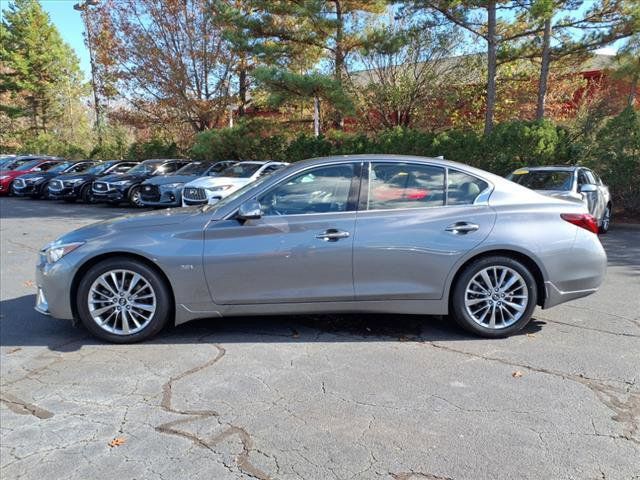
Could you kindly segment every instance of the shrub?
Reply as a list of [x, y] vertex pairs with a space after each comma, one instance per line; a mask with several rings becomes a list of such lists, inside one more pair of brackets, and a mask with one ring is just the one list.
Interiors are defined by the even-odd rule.
[[610, 188], [614, 199], [614, 206], [621, 207], [628, 212], [640, 212], [640, 113], [629, 107], [619, 115], [608, 120], [595, 136], [595, 143], [584, 163], [599, 173]]
[[178, 157], [178, 149], [175, 142], [168, 142], [159, 138], [155, 138], [145, 142], [135, 142], [129, 147], [128, 158], [132, 160], [143, 160], [155, 158], [174, 158]]

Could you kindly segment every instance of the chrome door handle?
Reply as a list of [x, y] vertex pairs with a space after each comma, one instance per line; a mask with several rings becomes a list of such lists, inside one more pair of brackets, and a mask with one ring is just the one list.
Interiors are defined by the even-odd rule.
[[456, 234], [466, 234], [475, 231], [477, 231], [480, 227], [476, 224], [468, 222], [457, 222], [445, 228], [446, 231]]
[[326, 241], [336, 241], [340, 239], [347, 238], [350, 236], [350, 232], [334, 229], [329, 229], [317, 235], [314, 238], [319, 239]]

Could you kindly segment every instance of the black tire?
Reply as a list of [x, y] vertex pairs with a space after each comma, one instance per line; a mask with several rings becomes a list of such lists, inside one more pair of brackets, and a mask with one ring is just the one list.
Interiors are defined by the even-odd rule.
[[[89, 269], [80, 280], [76, 296], [76, 307], [80, 320], [90, 333], [101, 340], [120, 344], [140, 342], [149, 339], [158, 334], [172, 317], [173, 305], [171, 292], [163, 277], [154, 269], [142, 262], [133, 259], [122, 257], [113, 257], [100, 262]], [[142, 276], [152, 286], [156, 299], [156, 309], [149, 323], [141, 330], [135, 333], [127, 335], [108, 332], [98, 325], [91, 315], [88, 303], [89, 295], [92, 284], [99, 276], [109, 271], [118, 269], [129, 270]]]
[[90, 183], [83, 186], [82, 187], [79, 194], [79, 199], [80, 197], [81, 201], [87, 204], [92, 204], [96, 202], [94, 202], [93, 195], [91, 189], [91, 185]]
[[48, 190], [49, 182], [45, 182], [38, 190], [37, 192], [32, 195], [33, 200], [34, 199], [40, 199], [47, 200], [49, 199], [49, 195]]
[[[450, 313], [454, 320], [463, 328], [477, 335], [487, 338], [500, 338], [508, 336], [522, 329], [529, 323], [537, 302], [538, 291], [535, 278], [528, 268], [520, 262], [510, 257], [497, 255], [478, 259], [466, 266], [457, 279], [450, 297]], [[528, 296], [527, 303], [520, 318], [511, 325], [501, 328], [488, 328], [478, 323], [467, 310], [465, 303], [465, 299], [467, 287], [473, 278], [485, 268], [494, 267], [505, 267], [513, 270], [519, 274], [523, 280], [526, 287]]]
[[608, 205], [607, 205], [602, 219], [601, 224], [599, 227], [599, 233], [602, 234], [606, 234], [609, 230], [611, 221], [612, 213], [612, 209], [610, 204]]
[[127, 198], [128, 198], [128, 202], [132, 207], [137, 208], [141, 208], [145, 205], [142, 202], [140, 191], [140, 185], [133, 185], [129, 190]]

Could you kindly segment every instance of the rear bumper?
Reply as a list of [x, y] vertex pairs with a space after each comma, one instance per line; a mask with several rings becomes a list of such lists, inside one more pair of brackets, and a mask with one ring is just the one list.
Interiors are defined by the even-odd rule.
[[570, 291], [562, 291], [555, 286], [552, 282], [547, 281], [545, 284], [545, 301], [542, 308], [547, 309], [569, 301], [585, 297], [597, 292], [598, 288], [594, 288], [582, 290]]

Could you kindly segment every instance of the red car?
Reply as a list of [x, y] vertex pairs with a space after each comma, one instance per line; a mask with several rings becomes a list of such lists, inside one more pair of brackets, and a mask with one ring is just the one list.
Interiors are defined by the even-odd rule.
[[25, 174], [37, 172], [43, 172], [64, 161], [59, 159], [52, 159], [43, 158], [39, 159], [35, 159], [24, 163], [12, 170], [0, 170], [0, 195], [8, 195], [11, 190], [11, 185], [15, 178]]

